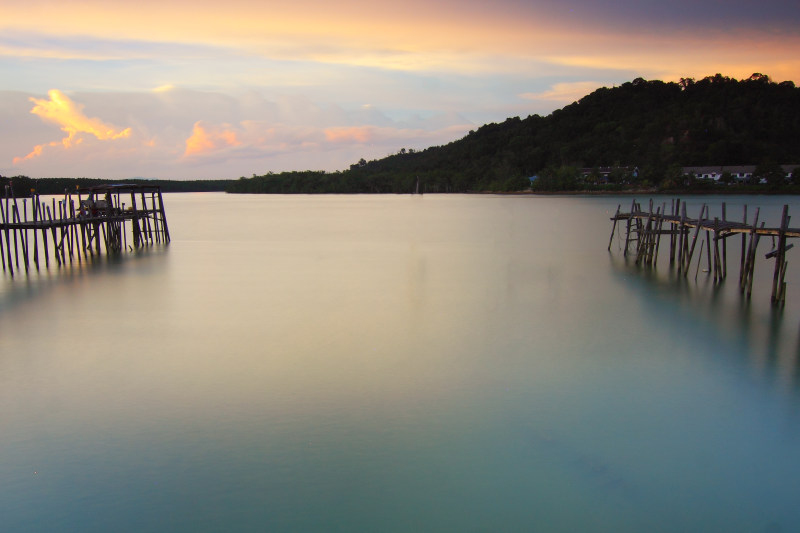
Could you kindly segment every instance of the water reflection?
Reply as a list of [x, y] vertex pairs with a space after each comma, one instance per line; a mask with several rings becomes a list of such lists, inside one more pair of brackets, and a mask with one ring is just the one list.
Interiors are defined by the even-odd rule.
[[767, 297], [742, 303], [732, 277], [722, 289], [704, 280], [670, 279], [670, 272], [641, 272], [626, 263], [606, 264], [605, 199], [457, 197], [252, 197], [203, 195], [170, 197], [170, 220], [175, 238], [168, 252], [47, 279], [40, 288], [5, 283], [33, 304], [19, 304], [0, 321], [0, 515], [7, 530], [148, 531], [152, 530], [387, 531], [718, 531], [763, 530], [763, 524], [800, 524], [793, 489], [800, 474], [798, 402], [773, 392], [776, 367], [796, 369], [792, 300], [778, 321], [773, 356], [766, 353], [772, 331]]
[[116, 255], [98, 255], [86, 257], [63, 266], [52, 265], [48, 268], [32, 269], [26, 274], [23, 270], [12, 276], [7, 272], [0, 273], [0, 315], [14, 310], [17, 306], [28, 303], [54, 290], [85, 283], [95, 277], [109, 275], [117, 276], [127, 273], [131, 268], [140, 269], [146, 265], [151, 268], [159, 258], [164, 258], [169, 248], [161, 244], [137, 249], [132, 252]]
[[675, 323], [685, 330], [708, 329], [714, 331], [713, 350], [730, 355], [741, 354], [749, 361], [751, 371], [756, 375], [775, 380], [782, 390], [800, 395], [800, 370], [797, 365], [800, 354], [800, 329], [793, 325], [797, 324], [797, 309], [770, 306], [766, 276], [759, 279], [750, 299], [738, 289], [737, 276], [730, 271], [728, 279], [716, 284], [710, 274], [702, 274], [695, 280], [691, 274], [687, 279], [672, 268], [662, 269], [636, 266], [634, 258], [609, 253], [614, 278], [624, 287], [633, 293], [642, 307], [663, 324]]

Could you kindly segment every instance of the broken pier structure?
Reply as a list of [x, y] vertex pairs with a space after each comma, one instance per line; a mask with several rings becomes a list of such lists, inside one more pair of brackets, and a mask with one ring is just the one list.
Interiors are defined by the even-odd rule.
[[[74, 193], [66, 192], [63, 197], [42, 198], [33, 190], [30, 198], [16, 198], [8, 185], [0, 199], [0, 261], [4, 270], [12, 275], [22, 270], [39, 269], [43, 255], [45, 267], [49, 267], [51, 260], [60, 266], [103, 253], [109, 255], [154, 244], [168, 244], [170, 237], [160, 187], [137, 184], [111, 184], [79, 189]], [[128, 243], [128, 231], [131, 237]]]
[[788, 265], [785, 253], [793, 247], [789, 239], [800, 237], [800, 229], [789, 227], [788, 205], [784, 205], [779, 227], [765, 227], [765, 223], [759, 221], [760, 207], [755, 210], [752, 220], [748, 220], [748, 206], [744, 205], [741, 221], [729, 220], [726, 205], [722, 203], [721, 217], [710, 218], [708, 205], [703, 204], [696, 218], [689, 218], [686, 206], [680, 199], [672, 199], [669, 209], [665, 201], [661, 206], [655, 206], [651, 199], [646, 210], [634, 199], [628, 212], [621, 212], [621, 204], [612, 218], [613, 224], [609, 246], [610, 250], [619, 223], [625, 226], [624, 256], [634, 253], [636, 265], [656, 265], [663, 238], [668, 249], [670, 267], [677, 267], [678, 275], [688, 276], [693, 258], [697, 252], [699, 268], [705, 254], [708, 272], [713, 274], [714, 282], [722, 282], [728, 275], [728, 239], [740, 235], [739, 287], [750, 299], [758, 245], [762, 237], [772, 237], [773, 249], [765, 255], [765, 259], [775, 259], [771, 299], [774, 305], [784, 305], [786, 295], [785, 277]]

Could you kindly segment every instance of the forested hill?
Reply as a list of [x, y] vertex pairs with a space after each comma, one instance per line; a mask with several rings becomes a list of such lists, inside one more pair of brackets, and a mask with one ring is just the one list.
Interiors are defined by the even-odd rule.
[[452, 143], [419, 151], [405, 150], [379, 160], [358, 162], [345, 172], [295, 172], [243, 178], [231, 184], [228, 192], [412, 192], [418, 179], [426, 192], [509, 191], [527, 188], [529, 176], [558, 177], [562, 188], [580, 188], [590, 186], [581, 182], [576, 169], [615, 166], [639, 167], [638, 181], [651, 185], [669, 183], [680, 175], [679, 167], [703, 165], [755, 165], [769, 161], [783, 164], [800, 163], [800, 89], [791, 82], [774, 83], [766, 75], [756, 74], [742, 81], [718, 75], [699, 80], [683, 79], [678, 83], [636, 79], [617, 87], [599, 89], [578, 101], [545, 117], [533, 115], [523, 119], [515, 117], [498, 124], [487, 124]]

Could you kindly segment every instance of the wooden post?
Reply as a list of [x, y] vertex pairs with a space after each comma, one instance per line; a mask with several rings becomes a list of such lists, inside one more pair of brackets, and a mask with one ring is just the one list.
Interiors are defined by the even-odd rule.
[[[676, 244], [679, 240], [679, 236], [680, 224], [677, 224], [678, 229], [676, 231], [676, 224], [671, 222], [670, 227], [674, 230], [670, 237], [670, 266], [674, 265], [676, 256], [675, 252]], [[673, 211], [672, 216], [678, 218], [680, 211], [680, 198], [673, 200]]]
[[750, 233], [750, 239], [747, 246], [747, 250], [742, 263], [742, 270], [740, 276], [741, 281], [740, 285], [743, 291], [746, 288], [748, 281], [747, 277], [750, 271], [749, 264], [752, 250], [755, 239], [755, 234], [757, 227], [760, 210], [760, 206], [756, 211], [753, 224]]
[[[710, 244], [710, 231], [706, 229], [705, 233], [706, 241], [707, 263], [708, 268], [707, 269], [709, 273], [712, 271], [711, 242]], [[708, 206], [706, 206], [706, 220], [710, 216], [708, 212]]]
[[636, 264], [638, 265], [644, 259], [646, 263], [647, 250], [651, 232], [651, 224], [653, 215], [652, 210], [652, 199], [650, 205], [650, 211], [646, 223], [640, 227], [638, 234]]
[[54, 245], [54, 255], [56, 258], [58, 266], [61, 266], [61, 259], [58, 248], [58, 243], [56, 235], [56, 227], [54, 223], [53, 216], [55, 209], [55, 204], [53, 199], [53, 210], [51, 210], [50, 206], [47, 206], [47, 210], [48, 218], [49, 219], [52, 238]]
[[[674, 262], [674, 255], [675, 251], [674, 249], [675, 237], [675, 233], [671, 231], [670, 236], [670, 256], [669, 263], [671, 267]], [[672, 198], [671, 201], [671, 216], [673, 217], [677, 216], [676, 205], [676, 199]], [[674, 224], [670, 223], [670, 228], [674, 230]]]
[[42, 230], [43, 248], [45, 256], [45, 264], [46, 268], [49, 268], [49, 254], [47, 236], [47, 227], [44, 223], [46, 218], [45, 213], [42, 206], [41, 199], [38, 204], [39, 214], [39, 218], [42, 224]]
[[630, 239], [631, 227], [632, 222], [636, 204], [634, 199], [632, 202], [629, 218], [628, 216], [626, 231], [626, 240], [623, 254], [626, 258], [629, 246]]
[[160, 243], [160, 235], [158, 219], [159, 217], [159, 213], [156, 207], [155, 192], [151, 192], [151, 201], [153, 208], [153, 226], [155, 235], [156, 243]]
[[660, 245], [661, 237], [663, 230], [664, 221], [666, 213], [666, 203], [664, 202], [659, 212], [660, 214], [658, 221], [656, 230], [657, 234], [654, 253], [652, 254], [651, 261], [652, 264], [657, 264], [658, 256]]
[[136, 198], [135, 193], [132, 189], [131, 194], [132, 209], [133, 217], [131, 221], [132, 227], [133, 238], [133, 242], [134, 248], [138, 248], [142, 245], [141, 240], [141, 231], [139, 221], [139, 216], [136, 203]]
[[775, 259], [775, 266], [773, 280], [771, 299], [773, 305], [779, 301], [779, 291], [782, 289], [779, 283], [784, 262], [786, 239], [785, 233], [788, 226], [788, 205], [784, 205], [781, 218], [781, 223], [777, 247], [778, 253]]
[[101, 223], [98, 221], [96, 215], [94, 220], [93, 225], [94, 250], [97, 255], [100, 255], [100, 235]]
[[[15, 226], [13, 229], [14, 241], [15, 263], [18, 270], [20, 268], [19, 263], [18, 237], [18, 229], [15, 224]], [[12, 223], [18, 223], [18, 215], [17, 202], [15, 197], [13, 197], [13, 188], [12, 190], [12, 196], [14, 203], [12, 207]]]
[[77, 215], [80, 226], [81, 238], [81, 251], [83, 255], [84, 259], [88, 259], [87, 250], [87, 227], [85, 219], [87, 214], [84, 211], [81, 198], [80, 196], [80, 192], [78, 192], [78, 208]]
[[67, 259], [66, 252], [67, 238], [67, 234], [68, 228], [64, 222], [65, 216], [65, 211], [66, 207], [64, 201], [59, 201], [59, 216], [60, 238], [60, 252], [63, 266], [66, 265]]
[[685, 241], [685, 233], [686, 207], [684, 203], [682, 206], [681, 217], [679, 225], [679, 232], [677, 240], [678, 246], [678, 272], [682, 273], [684, 269]]
[[[103, 236], [103, 241], [105, 245], [106, 254], [110, 253], [109, 252], [107, 227], [107, 224], [101, 222], [99, 226], [101, 232]], [[99, 256], [100, 252], [100, 242], [98, 237], [97, 250]]]
[[37, 209], [38, 199], [35, 193], [32, 197], [32, 215], [34, 227], [33, 231], [34, 241], [34, 249], [33, 260], [38, 272], [39, 269], [38, 239], [37, 230], [38, 222], [37, 215], [38, 207]]
[[[746, 251], [747, 235], [743, 232], [741, 235], [741, 247], [740, 268], [740, 272], [739, 281], [740, 287], [743, 287], [746, 255]], [[747, 205], [745, 204], [743, 208], [743, 224], [747, 225]]]
[[105, 221], [104, 242], [105, 240], [106, 255], [111, 251], [110, 243], [111, 239], [111, 226], [110, 219], [113, 208], [111, 200], [110, 193], [106, 192], [105, 199], [106, 203], [106, 207], [104, 215]]
[[[66, 196], [64, 207], [64, 213], [67, 225], [67, 237], [70, 265], [73, 261], [74, 226], [71, 222], [74, 212], [74, 205], [69, 195]], [[70, 211], [67, 211], [68, 207]]]
[[[715, 217], [714, 226], [714, 276], [715, 282], [721, 282], [723, 278], [722, 274], [723, 270], [721, 258], [720, 254], [719, 241], [719, 218]], [[724, 239], [723, 244], [724, 246]]]
[[[8, 211], [8, 186], [6, 186], [5, 193], [5, 198], [6, 202], [5, 208], [3, 207], [3, 203], [0, 199], [0, 211], [4, 225], [6, 249], [7, 249], [8, 267], [12, 276], [13, 276], [13, 267], [11, 261], [11, 254], [9, 234], [9, 222], [7, 217]], [[4, 260], [4, 271], [6, 264]]]
[[[722, 244], [722, 279], [726, 279], [727, 275], [727, 239], [723, 239]], [[727, 226], [726, 209], [726, 204], [724, 201], [722, 204], [722, 218], [723, 226]]]
[[161, 189], [159, 186], [158, 191], [159, 209], [161, 218], [162, 228], [165, 243], [169, 243], [171, 239], [170, 240], [170, 236], [164, 208], [163, 199]]
[[705, 212], [706, 206], [704, 203], [701, 208], [700, 216], [697, 221], [691, 247], [688, 253], [685, 266], [684, 277], [688, 276], [688, 272], [690, 267], [691, 261], [696, 244], [702, 221], [703, 213]]
[[[5, 259], [5, 252], [3, 244], [3, 235], [2, 228], [5, 228], [4, 212], [0, 219], [0, 224], [3, 224], [0, 228], [0, 260], [2, 263], [4, 273], [7, 269]], [[0, 199], [0, 211], [4, 211], [2, 208], [2, 202]]]
[[704, 252], [704, 249], [701, 244], [700, 251], [698, 262], [696, 268], [695, 277], [695, 281], [697, 281], [697, 279], [699, 272], [700, 265], [702, 261], [702, 257]]
[[[759, 243], [761, 235], [760, 234], [756, 234], [750, 262], [750, 271], [748, 284], [747, 291], [747, 298], [750, 299], [751, 298], [752, 288], [754, 276], [754, 269], [756, 253], [757, 247]], [[764, 226], [764, 222], [761, 223], [761, 228], [765, 227]]]
[[141, 192], [142, 208], [144, 216], [142, 220], [143, 224], [143, 228], [145, 239], [151, 244], [153, 243], [152, 232], [150, 225], [149, 218], [149, 213], [148, 209], [145, 195], [143, 189]]
[[23, 215], [20, 220], [20, 232], [23, 251], [24, 262], [26, 274], [29, 270], [28, 230], [24, 225], [27, 221], [27, 199], [23, 198], [22, 200], [23, 206]]

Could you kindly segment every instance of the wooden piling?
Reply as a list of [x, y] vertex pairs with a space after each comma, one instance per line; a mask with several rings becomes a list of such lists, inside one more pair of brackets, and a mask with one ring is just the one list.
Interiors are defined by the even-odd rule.
[[720, 283], [722, 280], [722, 273], [723, 269], [722, 264], [722, 257], [720, 247], [720, 222], [718, 217], [715, 217], [715, 228], [713, 232], [714, 274], [715, 283]]
[[756, 233], [760, 211], [760, 208], [757, 208], [754, 217], [753, 224], [749, 233], [751, 235], [747, 245], [747, 250], [742, 265], [742, 272], [740, 277], [742, 290], [746, 289], [748, 281], [748, 276], [750, 273], [750, 261], [751, 259], [753, 246], [755, 242]]
[[701, 208], [700, 215], [698, 219], [698, 222], [695, 228], [695, 232], [692, 240], [692, 244], [687, 257], [686, 262], [684, 273], [685, 278], [688, 274], [689, 269], [699, 233], [702, 226], [701, 221], [706, 208], [704, 203]]
[[162, 226], [163, 239], [165, 243], [170, 243], [170, 237], [166, 215], [164, 206], [162, 193], [160, 188], [158, 188], [157, 191], [159, 205], [158, 210], [160, 214], [160, 218]]
[[[4, 208], [3, 203], [1, 198], [0, 201], [0, 213], [2, 217], [3, 224], [5, 232], [5, 241], [7, 252], [8, 263], [8, 267], [12, 276], [13, 276], [13, 268], [11, 264], [11, 255], [9, 233], [9, 222], [7, 218], [8, 208], [7, 210], [8, 202], [7, 200], [8, 196], [8, 186], [6, 186], [6, 205]], [[5, 272], [6, 266], [5, 257], [3, 263]]]
[[[706, 225], [705, 234], [706, 245], [707, 265], [707, 269], [705, 270], [709, 273], [712, 273], [713, 267], [713, 256], [711, 252], [711, 231]], [[705, 220], [708, 220], [710, 217], [709, 211], [709, 207], [707, 205], [706, 209]]]
[[[17, 204], [15, 196], [13, 197], [14, 202], [12, 207], [12, 220], [15, 225], [13, 233], [14, 239], [15, 265], [19, 271], [20, 266], [19, 265], [18, 236], [18, 222], [19, 224], [18, 215]], [[12, 193], [13, 196], [13, 190]]]
[[683, 203], [681, 211], [681, 216], [679, 224], [679, 233], [677, 237], [678, 253], [678, 272], [681, 273], [683, 272], [683, 265], [684, 261], [683, 257], [685, 253], [685, 239], [686, 229], [685, 225], [686, 217], [686, 207]]
[[777, 253], [775, 260], [775, 266], [773, 278], [771, 301], [776, 304], [779, 300], [779, 290], [781, 290], [779, 283], [781, 277], [781, 273], [784, 263], [786, 240], [785, 234], [788, 227], [788, 205], [784, 205], [782, 212], [780, 231], [778, 236]]
[[[49, 250], [47, 238], [47, 230], [45, 225], [42, 225], [42, 232], [43, 248], [45, 256], [45, 264], [46, 268], [49, 268]], [[40, 220], [44, 221], [44, 217], [45, 213], [42, 207], [41, 200], [38, 204], [40, 215]]]
[[[722, 245], [722, 279], [726, 279], [727, 275], [727, 240], [723, 238]], [[726, 204], [724, 201], [722, 204], [722, 220], [724, 226], [727, 222], [726, 209]]]
[[32, 197], [32, 212], [34, 227], [33, 231], [34, 241], [34, 251], [33, 260], [38, 272], [39, 268], [38, 238], [37, 230], [38, 197], [34, 194]]
[[[632, 216], [627, 219], [626, 230], [626, 240], [623, 255], [627, 257], [630, 239], [631, 225], [633, 220]], [[635, 212], [635, 199], [631, 206], [631, 213]]]
[[[756, 252], [761, 236], [758, 232], [755, 236], [754, 247], [753, 245], [752, 256], [750, 260], [750, 269], [748, 285], [746, 295], [747, 299], [751, 298], [754, 275], [754, 271]], [[765, 227], [763, 221], [761, 224], [761, 228]]]
[[[132, 218], [132, 224], [133, 244], [134, 248], [138, 248], [141, 244], [141, 230], [138, 218]], [[131, 200], [132, 210], [135, 214], [137, 212], [136, 195], [132, 189], [131, 194]], [[613, 231], [612, 233], [612, 240], [613, 238]]]
[[[760, 209], [756, 209], [752, 222], [747, 221], [748, 208], [744, 205], [743, 222], [728, 221], [726, 205], [722, 203], [722, 217], [711, 217], [710, 206], [704, 203], [696, 220], [687, 217], [686, 204], [676, 200], [671, 201], [671, 215], [666, 213], [666, 202], [654, 210], [653, 200], [649, 204], [649, 209], [645, 212], [637, 201], [633, 199], [630, 213], [622, 213], [619, 204], [612, 219], [614, 223], [608, 247], [610, 251], [618, 222], [626, 221], [625, 253], [629, 252], [631, 242], [636, 241], [636, 265], [657, 266], [661, 235], [670, 233], [670, 266], [677, 256], [678, 272], [687, 278], [690, 270], [701, 231], [705, 233], [705, 244], [700, 243], [700, 251], [695, 271], [696, 279], [702, 264], [708, 265], [706, 272], [713, 276], [714, 283], [721, 283], [727, 278], [727, 238], [739, 233], [742, 238], [742, 251], [740, 259], [739, 287], [747, 298], [751, 298], [758, 245], [762, 237], [769, 236], [773, 241], [773, 250], [766, 255], [766, 259], [775, 259], [771, 298], [773, 305], [784, 305], [787, 286], [785, 280], [788, 264], [785, 253], [794, 246], [786, 242], [790, 238], [800, 238], [800, 228], [789, 228], [791, 218], [788, 213], [788, 206], [784, 206], [780, 228], [768, 228], [760, 220]], [[693, 228], [692, 236], [688, 232]], [[670, 229], [664, 230], [666, 224]]]

